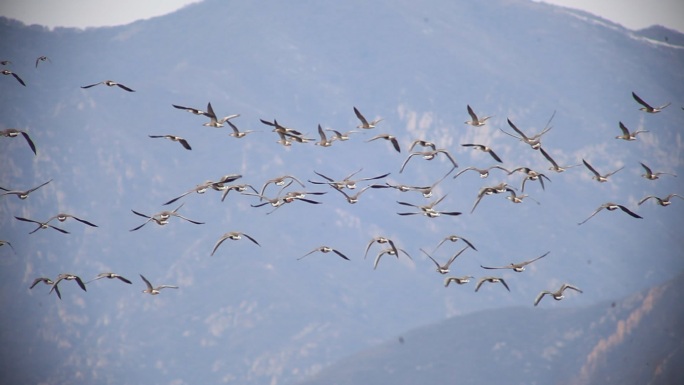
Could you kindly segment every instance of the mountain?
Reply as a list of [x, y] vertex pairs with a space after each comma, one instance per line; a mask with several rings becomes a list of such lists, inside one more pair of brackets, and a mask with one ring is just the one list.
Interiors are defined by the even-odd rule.
[[667, 384], [680, 383], [684, 377], [684, 371], [681, 366], [684, 323], [684, 312], [672, 312], [673, 307], [681, 310], [682, 296], [679, 286], [680, 275], [674, 280], [615, 302], [604, 302], [581, 308], [548, 309], [514, 308], [488, 310], [450, 318], [435, 324], [411, 330], [396, 338], [343, 359], [300, 384], [304, 385], [327, 384], [412, 384], [435, 383], [472, 384], [490, 383], [527, 384], [615, 384], [634, 383]]
[[[0, 237], [13, 245], [0, 247], [1, 367], [8, 383], [192, 383], [196, 382], [295, 383], [342, 359], [414, 328], [455, 316], [532, 305], [538, 292], [570, 281], [585, 293], [543, 307], [563, 308], [606, 303], [661, 284], [683, 272], [680, 199], [667, 207], [638, 202], [647, 195], [684, 194], [681, 128], [684, 124], [684, 51], [678, 46], [657, 41], [588, 14], [523, 0], [344, 3], [226, 2], [207, 0], [168, 15], [113, 28], [49, 29], [1, 18], [0, 58], [27, 83], [25, 88], [11, 76], [0, 76], [0, 127], [24, 129], [36, 143], [36, 156], [22, 138], [0, 138], [0, 187], [24, 190], [52, 180], [25, 200], [0, 195]], [[278, 208], [257, 207], [260, 198], [231, 192], [222, 203], [218, 191], [186, 195], [171, 206], [162, 204], [204, 182], [229, 174], [243, 175], [235, 183], [247, 183], [272, 198], [282, 190], [265, 181], [284, 175], [296, 176], [306, 187], [294, 183], [285, 190], [327, 193], [307, 196], [320, 205], [297, 201]], [[346, 132], [358, 126], [354, 106], [370, 119], [384, 119], [375, 127], [327, 147], [296, 143], [286, 148], [260, 119], [279, 122], [317, 140], [317, 125]], [[324, 184], [317, 173], [339, 179], [358, 171], [358, 178], [391, 175], [369, 183], [429, 186], [437, 182], [432, 197], [390, 189], [368, 189], [354, 206]], [[453, 275], [501, 275], [512, 289], [486, 285], [475, 294], [473, 285], [444, 288], [443, 279], [421, 248], [442, 263], [463, 248], [464, 242], [437, 244], [453, 233], [469, 240], [477, 250], [465, 250], [451, 266]], [[513, 133], [507, 119], [530, 135], [552, 127], [542, 138], [543, 147], [560, 165], [578, 165], [585, 159], [603, 173], [625, 167], [604, 183], [596, 183], [583, 165], [555, 174], [540, 152], [502, 132]], [[523, 174], [494, 170], [485, 180], [472, 171], [452, 177], [469, 166], [484, 168], [496, 163], [489, 155], [460, 146], [471, 142], [491, 146], [509, 170], [524, 166], [547, 174], [545, 185], [528, 180], [522, 192]], [[73, 282], [60, 282], [61, 302], [44, 284], [28, 289], [35, 278], [73, 272], [87, 281], [108, 270], [134, 281], [132, 285], [105, 279], [89, 282], [85, 293]], [[231, 121], [243, 130], [259, 130], [240, 140], [229, 136], [228, 130], [203, 126], [207, 119], [173, 108], [172, 104], [204, 109], [209, 101], [218, 115], [241, 114]], [[456, 171], [442, 154], [430, 161], [416, 156], [399, 172], [413, 141], [421, 138], [449, 151], [459, 165]], [[29, 234], [35, 227], [13, 217], [46, 220], [63, 211], [98, 225], [96, 229], [74, 221], [50, 222], [71, 234], [45, 229]], [[480, 188], [506, 182], [530, 198], [514, 205], [501, 195], [485, 196], [471, 215]], [[165, 227], [152, 223], [130, 232], [145, 221], [131, 210], [148, 215], [181, 206], [178, 213], [203, 225], [172, 218]], [[423, 205], [439, 200], [438, 210], [463, 212], [458, 216], [396, 215], [411, 208], [396, 202]], [[382, 234], [412, 257], [384, 255], [375, 270], [373, 264], [384, 245], [374, 244], [364, 259], [369, 241]], [[644, 218], [603, 210], [582, 226], [577, 225], [604, 203], [610, 201], [626, 206]], [[550, 253], [521, 272], [481, 269], [530, 259]], [[210, 252], [223, 233], [241, 231], [259, 241], [225, 241], [212, 257]], [[140, 293], [145, 287], [139, 273], [154, 283], [180, 286], [155, 296]], [[655, 115], [641, 112], [631, 92], [656, 105], [673, 104]], [[620, 121], [632, 130], [648, 129], [633, 142], [617, 140]], [[493, 115], [482, 128], [468, 126], [467, 104], [482, 116]], [[640, 161], [656, 170], [679, 175], [646, 180]], [[190, 151], [170, 141], [147, 136], [177, 134], [191, 143]], [[389, 142], [369, 139], [383, 133], [395, 135], [403, 150], [398, 154]], [[320, 252], [298, 259], [323, 244], [336, 248], [349, 258]], [[111, 79], [136, 91], [101, 85], [86, 89], [80, 87]], [[37, 56], [51, 58], [35, 67]]]

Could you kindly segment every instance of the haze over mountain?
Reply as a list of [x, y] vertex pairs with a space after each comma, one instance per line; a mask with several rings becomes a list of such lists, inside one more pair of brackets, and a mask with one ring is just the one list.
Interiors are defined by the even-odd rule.
[[[54, 179], [25, 200], [0, 196], [0, 236], [15, 248], [1, 247], [2, 367], [9, 383], [221, 383], [297, 383], [340, 359], [419, 327], [456, 316], [520, 311], [520, 323], [533, 311], [551, 317], [617, 300], [666, 282], [684, 270], [681, 218], [684, 205], [676, 197], [670, 207], [636, 203], [646, 195], [683, 194], [684, 54], [681, 35], [673, 31], [666, 42], [581, 13], [535, 2], [489, 1], [310, 4], [202, 2], [169, 15], [115, 28], [49, 30], [0, 18], [0, 56], [27, 83], [25, 88], [10, 76], [0, 76], [0, 126], [27, 130], [39, 150], [35, 157], [22, 138], [0, 138], [0, 187], [23, 190]], [[218, 193], [192, 194], [167, 207], [161, 204], [201, 183], [233, 172], [244, 176], [235, 183], [251, 183], [258, 189], [271, 178], [290, 173], [306, 184], [305, 191], [326, 191], [316, 206], [297, 201], [267, 215], [270, 209], [249, 207], [259, 199], [231, 192], [223, 203]], [[339, 179], [362, 168], [359, 178], [391, 173], [383, 182], [430, 186], [452, 168], [447, 159], [411, 159], [403, 173], [398, 172], [413, 139], [426, 139], [452, 152], [460, 167], [436, 187], [432, 199], [391, 189], [368, 189], [356, 205], [349, 205], [337, 191], [306, 182], [320, 179], [314, 171]], [[500, 196], [486, 196], [470, 215], [479, 188], [505, 181], [520, 190], [522, 174], [506, 175], [495, 170], [486, 180], [468, 172], [453, 180], [452, 175], [468, 166], [487, 167], [495, 163], [488, 155], [459, 146], [466, 142], [492, 146], [508, 168], [527, 166], [550, 177], [544, 188], [528, 180], [524, 192], [537, 200], [515, 205]], [[488, 284], [475, 294], [473, 284], [446, 288], [434, 265], [419, 249], [430, 251], [450, 233], [468, 238], [478, 249], [465, 251], [452, 266], [452, 275], [502, 275], [512, 290]], [[354, 105], [370, 119], [383, 118], [378, 127], [327, 147], [296, 143], [287, 148], [275, 143], [278, 137], [258, 119], [274, 120], [317, 139], [316, 125], [347, 132], [358, 125]], [[579, 164], [583, 157], [603, 173], [625, 166], [606, 183], [597, 184], [583, 166], [555, 174], [539, 152], [499, 131], [511, 132], [507, 118], [528, 134], [539, 132], [556, 111], [542, 145], [561, 165]], [[132, 286], [106, 279], [92, 282], [85, 293], [72, 282], [60, 283], [61, 302], [43, 285], [27, 290], [34, 278], [70, 272], [88, 279], [112, 270], [134, 281]], [[223, 128], [202, 127], [206, 119], [172, 108], [171, 104], [204, 108], [209, 101], [218, 115], [241, 114], [231, 121], [242, 129], [261, 130], [237, 141]], [[12, 217], [16, 216], [43, 220], [64, 211], [99, 225], [96, 229], [72, 222], [57, 223], [71, 234], [45, 229], [28, 236], [33, 227]], [[438, 208], [464, 212], [456, 217], [397, 216], [399, 200], [423, 205], [446, 194]], [[130, 210], [151, 214], [183, 204], [179, 213], [204, 225], [175, 221], [163, 227], [151, 223], [136, 232], [128, 231], [145, 221]], [[394, 239], [413, 259], [384, 257], [373, 271], [379, 244], [363, 259], [367, 242], [380, 234]], [[559, 302], [546, 299], [535, 309], [532, 304], [539, 291], [556, 287], [570, 281], [585, 291]], [[582, 226], [576, 225], [608, 200], [627, 205], [644, 219], [604, 210]], [[548, 251], [550, 255], [528, 266], [524, 273], [482, 270], [479, 265], [500, 266], [537, 257]], [[261, 244], [227, 241], [210, 257], [215, 241], [227, 231], [243, 231]], [[145, 288], [138, 273], [155, 283], [181, 286], [154, 297], [139, 293]], [[631, 96], [633, 91], [655, 105], [673, 104], [659, 114], [644, 114]], [[467, 103], [481, 115], [495, 115], [480, 129], [465, 125]], [[615, 139], [620, 121], [633, 130], [648, 129], [631, 143]], [[639, 162], [680, 176], [647, 181]], [[328, 253], [296, 259], [324, 243], [342, 251], [350, 262]], [[392, 133], [403, 146], [400, 155], [385, 141], [364, 142], [380, 133]], [[134, 93], [107, 87], [79, 88], [108, 78], [135, 89]], [[461, 242], [443, 244], [433, 257], [444, 261], [464, 246]], [[179, 134], [193, 146], [191, 150], [147, 135]], [[681, 301], [674, 302], [670, 316], [681, 316]], [[43, 54], [52, 60], [35, 67], [35, 59]], [[489, 359], [474, 352], [475, 362]]]

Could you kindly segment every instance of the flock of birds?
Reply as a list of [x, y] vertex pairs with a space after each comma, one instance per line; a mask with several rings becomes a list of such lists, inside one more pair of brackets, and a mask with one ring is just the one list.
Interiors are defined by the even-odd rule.
[[[466, 167], [455, 172], [460, 167], [450, 151], [422, 138], [412, 140], [408, 149], [409, 153], [399, 168], [401, 174], [413, 159], [431, 160], [441, 156], [447, 160], [451, 168], [442, 177], [429, 186], [415, 186], [391, 183], [385, 179], [390, 173], [365, 177], [356, 177], [362, 170], [357, 170], [339, 179], [314, 171], [321, 180], [306, 180], [312, 185], [326, 186], [335, 193], [339, 193], [350, 204], [357, 203], [364, 192], [370, 189], [393, 189], [403, 192], [417, 192], [427, 199], [432, 198], [435, 187], [448, 177], [455, 179], [467, 172], [476, 172], [483, 179], [495, 170], [506, 175], [521, 175], [519, 188], [505, 182], [480, 188], [470, 212], [473, 213], [483, 198], [503, 193], [513, 203], [522, 203], [525, 199], [535, 200], [524, 193], [527, 181], [538, 182], [543, 191], [550, 178], [543, 173], [525, 166], [510, 169], [503, 166], [504, 162], [492, 147], [479, 143], [461, 143], [462, 147], [487, 153], [496, 164], [488, 168]], [[190, 194], [202, 194], [210, 190], [222, 192], [221, 201], [225, 200], [231, 191], [254, 198], [253, 207], [271, 206], [270, 214], [287, 204], [297, 202], [321, 204], [311, 197], [323, 195], [328, 191], [311, 191], [291, 189], [293, 185], [306, 189], [305, 183], [290, 174], [267, 180], [260, 186], [234, 183], [243, 176], [238, 174], [230, 174], [199, 184], [162, 204], [170, 205]], [[337, 143], [352, 140], [354, 135], [364, 131], [374, 132], [380, 130], [382, 118], [369, 120], [354, 106], [353, 111], [360, 124], [355, 129], [345, 132], [317, 127], [319, 139], [311, 138], [296, 129], [285, 127], [276, 120], [261, 120], [262, 124], [276, 134], [280, 145], [289, 146], [310, 143], [327, 148]], [[446, 276], [443, 281], [444, 286], [465, 284], [476, 277], [471, 275], [457, 276], [448, 275], [455, 260], [467, 250], [477, 250], [474, 244], [460, 235], [450, 234], [441, 240], [432, 253], [419, 249], [436, 267], [438, 273]], [[542, 146], [542, 138], [551, 128], [553, 114], [542, 131], [533, 135], [527, 134], [507, 118], [508, 123], [514, 134], [499, 128], [503, 133], [530, 146], [531, 150], [540, 153], [549, 163], [549, 170], [558, 173], [583, 165], [597, 182], [604, 183], [624, 167], [605, 173], [600, 172], [585, 159], [579, 164], [560, 166]], [[209, 102], [205, 110], [173, 104], [173, 108], [185, 111], [206, 119], [202, 126], [218, 128], [230, 127], [229, 135], [237, 140], [259, 131], [239, 129], [233, 121], [240, 114], [232, 114], [219, 118]], [[60, 273], [54, 278], [38, 277], [31, 283], [30, 289], [45, 283], [61, 300], [60, 283], [73, 280], [84, 292], [91, 282], [106, 278], [132, 285], [131, 280], [113, 272], [102, 272], [87, 282], [73, 273]], [[423, 215], [429, 218], [461, 215], [461, 211], [437, 209], [438, 205], [444, 200], [446, 194], [425, 204], [397, 201], [398, 205], [412, 209], [396, 213], [401, 216]], [[43, 229], [52, 229], [62, 233], [70, 233], [56, 225], [71, 219], [90, 227], [99, 227], [87, 220], [65, 213], [60, 213], [43, 220], [15, 216], [16, 220], [35, 225], [30, 234]], [[133, 214], [145, 220], [129, 231], [137, 231], [152, 222], [162, 227], [175, 218], [199, 225], [204, 223], [179, 214], [184, 202], [174, 209], [148, 215], [131, 209]], [[407, 251], [397, 246], [395, 240], [378, 235], [367, 242], [364, 260], [374, 245], [380, 245], [372, 267], [376, 268], [384, 255], [412, 258]], [[246, 239], [258, 247], [262, 246], [254, 236], [238, 231], [230, 231], [220, 236], [210, 252], [213, 256], [225, 242]], [[445, 243], [459, 241], [466, 244], [445, 262], [438, 261], [432, 254]], [[582, 293], [581, 289], [569, 283], [563, 283], [556, 291], [542, 290], [534, 299], [534, 307], [547, 295], [557, 300], [562, 300], [567, 289]], [[583, 224], [605, 209], [609, 211], [620, 210], [634, 218], [643, 218], [624, 205], [606, 201], [578, 225]], [[501, 266], [480, 266], [485, 270], [510, 270], [521, 273], [528, 265], [548, 256], [548, 252], [528, 260]], [[37, 186], [26, 190], [0, 187], [0, 197], [13, 195], [24, 201], [33, 192], [49, 184], [51, 179]], [[11, 128], [0, 131], [0, 137], [23, 137], [34, 154], [38, 152], [28, 132]], [[378, 133], [365, 142], [387, 141], [394, 151], [401, 153], [402, 145], [394, 134]], [[499, 284], [510, 292], [509, 284], [499, 275], [486, 275], [477, 279], [475, 293], [485, 284]], [[476, 129], [486, 125], [491, 116], [479, 116], [468, 104], [467, 113], [471, 118], [464, 123]], [[332, 253], [345, 260], [351, 259], [337, 248], [321, 245], [302, 255], [299, 260], [316, 253]], [[651, 114], [662, 112], [670, 104], [654, 107], [632, 92], [633, 98], [644, 112]], [[80, 87], [86, 89], [102, 85], [133, 93], [135, 89], [111, 80], [106, 80]], [[152, 285], [148, 279], [140, 274], [145, 287], [143, 293], [155, 295], [165, 288], [179, 289], [174, 285]], [[684, 199], [681, 195], [674, 193], [665, 197], [647, 196], [639, 201], [638, 206], [652, 199], [659, 205], [668, 206], [674, 197]], [[630, 141], [637, 140], [637, 136], [648, 131], [642, 130], [631, 131], [620, 121], [621, 134], [616, 139]], [[180, 136], [166, 134], [148, 136], [177, 142], [186, 150], [192, 150], [191, 144]], [[677, 177], [668, 172], [654, 172], [645, 164], [641, 162], [646, 180], [655, 180], [664, 175]], [[8, 69], [3, 69], [1, 74], [13, 76], [23, 87], [27, 85], [19, 75]], [[49, 58], [42, 56], [35, 61], [36, 69], [41, 62], [50, 62]], [[0, 246], [7, 245], [13, 249], [9, 241], [0, 239]], [[6, 66], [12, 62], [2, 60], [1, 65]], [[364, 187], [358, 185], [368, 181]]]

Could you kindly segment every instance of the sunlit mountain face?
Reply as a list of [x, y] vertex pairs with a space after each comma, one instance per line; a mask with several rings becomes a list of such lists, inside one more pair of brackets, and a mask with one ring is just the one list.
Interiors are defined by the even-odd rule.
[[[2, 365], [10, 383], [248, 383], [293, 383], [304, 381], [340, 359], [401, 336], [408, 330], [462, 316], [520, 309], [520, 323], [605, 305], [662, 284], [683, 271], [681, 221], [684, 202], [674, 195], [669, 206], [659, 206], [655, 198], [684, 193], [681, 128], [684, 124], [684, 55], [679, 34], [670, 30], [667, 40], [629, 30], [585, 13], [527, 1], [306, 4], [202, 2], [162, 17], [113, 28], [50, 30], [2, 18], [0, 53], [10, 74], [0, 77], [0, 129], [24, 130], [36, 147], [35, 155], [23, 135], [0, 138], [0, 188], [25, 191], [51, 180], [22, 200], [12, 193], [0, 196], [0, 239], [12, 243], [1, 247]], [[211, 119], [172, 106], [207, 110], [209, 101], [217, 118], [240, 114], [228, 121], [242, 131], [256, 131], [237, 139], [227, 121], [222, 128], [203, 126]], [[196, 186], [229, 175], [240, 176], [228, 185], [249, 184], [255, 190], [194, 192]], [[61, 299], [43, 282], [29, 289], [36, 277], [55, 279], [64, 272], [83, 278], [87, 292], [71, 279], [58, 282]], [[558, 303], [549, 297], [533, 306], [541, 290], [555, 291], [564, 281], [581, 288]], [[343, 189], [349, 198], [365, 189], [354, 204], [324, 181], [358, 180], [356, 189]], [[43, 222], [62, 212], [97, 226], [70, 219], [47, 223], [70, 233], [39, 226], [14, 217]], [[327, 137], [354, 130], [347, 140], [320, 146], [319, 123]], [[530, 260], [548, 253], [519, 272], [508, 269], [484, 270]], [[655, 115], [643, 111], [631, 93], [655, 107], [671, 104]], [[631, 141], [619, 139], [621, 122], [629, 131], [646, 130]], [[274, 207], [270, 202], [299, 191], [307, 196]], [[282, 138], [261, 120], [297, 131]], [[544, 132], [539, 150], [519, 139]], [[361, 128], [354, 107], [369, 121], [381, 119], [372, 129]], [[471, 282], [444, 287], [444, 278], [468, 276]], [[154, 286], [172, 285], [151, 297], [140, 274]], [[587, 351], [565, 352], [580, 368]], [[133, 283], [104, 278], [90, 281], [105, 272], [117, 273]], [[619, 170], [600, 184], [582, 160], [603, 175]], [[502, 278], [508, 286], [487, 282], [474, 292], [483, 277]], [[434, 271], [463, 249], [444, 275]], [[648, 181], [641, 163], [664, 175]], [[620, 209], [595, 211], [608, 202], [622, 206], [640, 219]], [[467, 105], [486, 124], [472, 127]], [[503, 162], [486, 153], [464, 143], [488, 146]], [[175, 141], [149, 136], [181, 136], [192, 150]], [[244, 233], [241, 239], [218, 242], [228, 232]], [[587, 328], [591, 318], [577, 315], [576, 328]], [[489, 357], [479, 350], [470, 357], [475, 364]], [[373, 241], [377, 236], [392, 239], [395, 248]], [[166, 223], [157, 213], [176, 210]], [[496, 165], [485, 179], [476, 171]], [[681, 313], [681, 300], [671, 307], [672, 316]], [[484, 194], [503, 182], [502, 193]], [[558, 174], [548, 157], [567, 170]], [[341, 253], [314, 251], [325, 245]], [[109, 80], [129, 88], [97, 84]], [[400, 153], [385, 136], [395, 137]], [[491, 370], [505, 376], [504, 365]], [[604, 339], [613, 331], [595, 332]], [[288, 175], [282, 187], [274, 181]], [[420, 188], [403, 192], [400, 185]]]

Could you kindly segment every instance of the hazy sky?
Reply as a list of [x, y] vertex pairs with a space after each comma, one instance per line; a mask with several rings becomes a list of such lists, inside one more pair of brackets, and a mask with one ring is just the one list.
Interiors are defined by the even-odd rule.
[[[89, 0], [3, 0], [0, 6], [0, 15], [17, 19], [29, 24], [39, 24], [51, 27], [59, 26], [80, 27], [108, 26], [126, 24], [140, 19], [144, 19], [169, 13], [187, 4], [194, 3], [202, 0], [101, 0], [96, 2]], [[547, 0], [544, 2], [581, 9], [618, 23], [630, 29], [639, 29], [658, 24], [684, 32], [684, 1], [678, 0]]]

